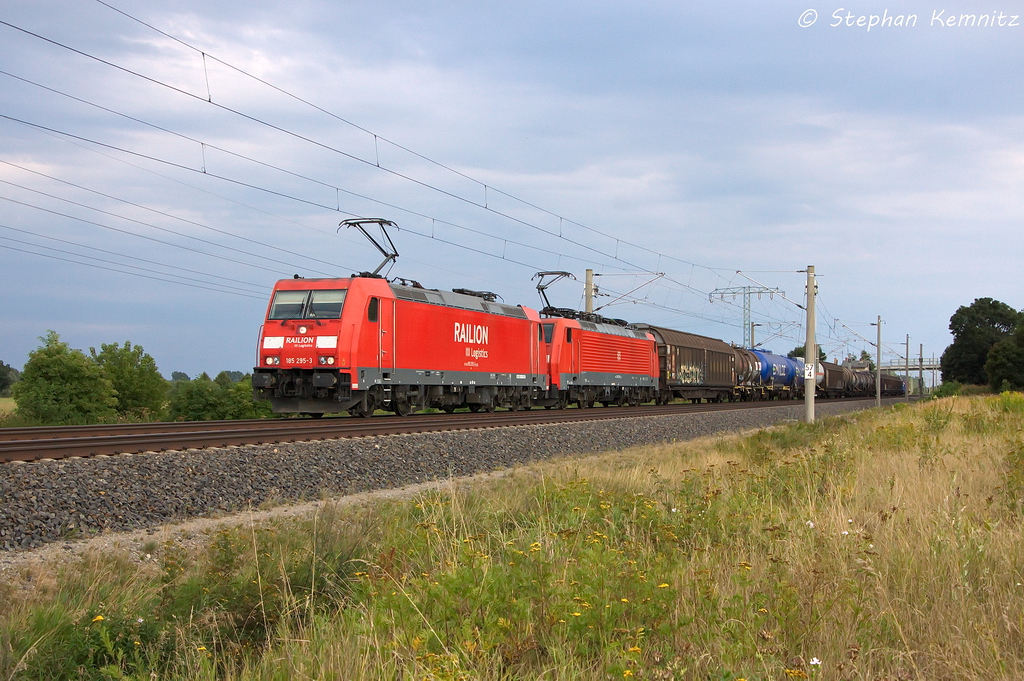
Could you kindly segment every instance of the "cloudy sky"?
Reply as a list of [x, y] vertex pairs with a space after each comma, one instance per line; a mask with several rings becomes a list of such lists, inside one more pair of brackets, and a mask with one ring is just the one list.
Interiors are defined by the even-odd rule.
[[[129, 340], [153, 354], [163, 374], [250, 370], [269, 291], [275, 280], [292, 276], [342, 276], [376, 267], [381, 258], [360, 235], [337, 227], [351, 216], [385, 217], [400, 225], [392, 237], [401, 255], [390, 273], [442, 289], [461, 287], [494, 291], [507, 302], [539, 306], [532, 275], [540, 270], [596, 271], [607, 316], [650, 322], [742, 342], [742, 299], [711, 292], [753, 285], [781, 290], [750, 303], [759, 341], [782, 353], [803, 342], [804, 267], [815, 264], [819, 278], [819, 342], [832, 357], [869, 348], [875, 316], [882, 315], [888, 355], [910, 334], [912, 353], [939, 354], [948, 342], [947, 321], [956, 308], [986, 295], [1022, 309], [1024, 150], [1023, 23], [1011, 2], [796, 3], [417, 2], [274, 1], [0, 0], [0, 359], [19, 368], [49, 328], [78, 349]], [[567, 281], [548, 289], [554, 305], [580, 307], [583, 284]]]

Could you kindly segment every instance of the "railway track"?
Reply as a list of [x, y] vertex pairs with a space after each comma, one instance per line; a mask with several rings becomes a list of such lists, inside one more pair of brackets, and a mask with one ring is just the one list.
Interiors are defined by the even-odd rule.
[[[662, 406], [618, 407], [558, 410], [502, 411], [491, 413], [422, 414], [407, 417], [383, 416], [366, 419], [343, 417], [315, 419], [295, 418], [198, 422], [182, 422], [0, 429], [0, 463], [104, 455], [133, 454], [146, 452], [373, 436], [585, 421], [748, 409], [798, 406], [798, 401], [706, 404], [675, 404]], [[849, 401], [866, 401], [874, 398], [863, 398]]]

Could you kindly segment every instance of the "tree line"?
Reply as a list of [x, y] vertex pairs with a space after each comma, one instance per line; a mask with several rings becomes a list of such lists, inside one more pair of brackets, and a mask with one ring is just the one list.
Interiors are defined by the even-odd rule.
[[1018, 311], [1006, 304], [991, 298], [977, 298], [970, 306], [961, 306], [950, 318], [949, 329], [954, 337], [953, 343], [946, 348], [941, 358], [942, 382], [978, 385], [988, 385], [993, 391], [1024, 390], [1024, 311]]
[[193, 380], [181, 372], [173, 372], [170, 382], [162, 376], [153, 357], [132, 342], [102, 344], [99, 351], [90, 347], [88, 353], [72, 348], [52, 330], [39, 339], [43, 344], [34, 351], [20, 373], [0, 361], [0, 390], [9, 391], [17, 406], [7, 425], [77, 425], [101, 423], [167, 420], [190, 421], [271, 417], [269, 403], [253, 401], [250, 377], [239, 372], [222, 372], [212, 379], [205, 372]]

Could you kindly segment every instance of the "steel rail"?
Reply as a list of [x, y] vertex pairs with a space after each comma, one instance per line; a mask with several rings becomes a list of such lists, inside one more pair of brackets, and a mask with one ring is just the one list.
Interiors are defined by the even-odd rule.
[[[146, 452], [275, 443], [501, 427], [712, 412], [739, 409], [775, 408], [800, 405], [794, 401], [750, 402], [582, 409], [511, 411], [422, 415], [402, 417], [300, 419], [296, 418], [198, 422], [163, 422], [157, 423], [0, 429], [0, 462], [25, 461], [104, 455], [133, 454]], [[857, 398], [842, 402], [868, 401], [874, 398]]]

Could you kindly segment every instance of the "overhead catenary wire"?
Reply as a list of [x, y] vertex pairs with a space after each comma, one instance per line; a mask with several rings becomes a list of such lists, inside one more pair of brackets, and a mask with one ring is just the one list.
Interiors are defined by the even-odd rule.
[[479, 202], [459, 195], [395, 170], [377, 165], [373, 162], [278, 125], [216, 102], [210, 101], [186, 90], [128, 68], [28, 30], [0, 19], [1, 24], [61, 48], [183, 95], [206, 103], [255, 123], [358, 162], [377, 168], [385, 172], [451, 198], [488, 211], [526, 227], [564, 240], [586, 250], [626, 263], [633, 267], [640, 267], [615, 255], [611, 255], [592, 247], [497, 210]]
[[[207, 103], [256, 123], [310, 143], [356, 161], [377, 167], [375, 163], [349, 153], [256, 117], [220, 104], [216, 102], [210, 102], [200, 96], [183, 89], [78, 49], [7, 22], [0, 20], [1, 24], [56, 46], [192, 98]], [[594, 232], [616, 241], [616, 254], [610, 254], [563, 235], [541, 227], [481, 204], [477, 201], [457, 195], [389, 168], [379, 167], [384, 171], [455, 199], [489, 211], [523, 226], [560, 239], [584, 249], [613, 259], [635, 268], [643, 267], [619, 257], [617, 250], [620, 243], [629, 243], [621, 239], [587, 228]], [[630, 243], [629, 245], [646, 251], [664, 257], [713, 272], [718, 270], [663, 254], [645, 247], [640, 247]], [[665, 277], [699, 296], [705, 294], [671, 277]], [[563, 220], [575, 224], [580, 224], [560, 216], [560, 225]], [[202, 172], [206, 173], [205, 162]], [[573, 258], [582, 262], [581, 258]]]
[[[183, 164], [79, 135], [0, 113], [1, 118], [48, 133], [77, 140], [151, 161], [189, 172], [215, 178], [226, 182], [333, 212], [338, 212], [332, 206], [215, 173], [207, 169], [203, 171]], [[403, 231], [473, 252], [524, 266], [535, 271], [546, 267], [536, 263], [529, 263], [512, 258], [504, 254], [498, 255], [437, 236], [403, 227]], [[510, 243], [548, 254], [555, 254], [520, 242], [501, 238], [447, 221], [431, 218], [437, 222], [501, 241], [506, 244]], [[586, 263], [593, 262], [569, 254], [559, 253], [559, 257]], [[696, 293], [703, 298], [704, 294], [683, 283], [682, 288]], [[344, 215], [357, 216], [355, 212], [341, 211]], [[616, 265], [602, 264], [607, 268], [620, 269]], [[664, 277], [673, 283], [680, 284], [673, 277]], [[419, 214], [424, 217], [431, 217], [424, 214]]]
[[170, 269], [175, 269], [207, 277], [250, 286], [255, 290], [250, 292], [264, 291], [265, 286], [259, 283], [249, 282], [182, 267], [140, 257], [108, 250], [40, 233], [0, 224], [1, 228], [73, 246], [102, 253]]
[[[548, 230], [528, 222], [481, 204], [477, 201], [456, 195], [427, 183], [388, 168], [380, 168], [390, 173], [446, 195], [487, 210], [500, 216], [550, 236], [561, 239], [576, 246], [612, 259], [635, 268], [642, 268], [642, 266], [632, 263], [619, 256], [618, 250], [619, 244], [625, 244], [659, 256], [659, 262], [662, 257], [691, 266], [691, 272], [693, 267], [699, 267], [715, 273], [722, 272], [725, 268], [711, 268], [667, 255], [646, 247], [640, 246], [611, 235], [593, 229], [540, 207], [499, 190], [495, 191], [554, 216], [559, 217], [559, 223], [567, 222], [585, 228], [592, 232], [616, 241], [616, 253], [610, 254], [578, 241], [564, 236], [561, 229], [557, 232]], [[209, 103], [214, 103], [195, 94], [135, 71], [61, 43], [14, 25], [0, 20], [0, 23], [27, 34], [96, 61], [156, 84], [170, 89], [181, 94]], [[362, 159], [346, 152], [303, 135], [298, 134], [284, 128], [237, 110], [215, 103], [218, 107], [259, 124], [264, 125], [283, 133], [305, 141], [323, 148], [364, 163], [369, 163], [366, 159]], [[520, 247], [531, 248], [547, 253], [551, 252], [550, 249], [538, 249], [529, 244], [511, 241], [506, 238], [499, 237], [483, 232], [437, 219], [417, 211], [411, 211], [400, 206], [380, 202], [397, 210], [403, 210], [427, 219], [431, 219], [432, 223], [439, 222], [461, 229], [467, 229], [472, 232], [494, 239], [502, 240], [503, 248], [512, 242]], [[208, 173], [206, 167], [199, 171], [227, 182], [232, 182], [238, 185], [255, 189], [294, 200], [303, 201], [311, 205], [330, 210], [340, 211], [340, 204], [335, 207], [308, 201], [263, 187], [258, 187], [249, 183], [242, 182], [225, 176]], [[533, 264], [507, 257], [504, 252], [500, 256], [483, 250], [474, 248], [449, 240], [407, 229], [410, 233], [435, 239], [440, 242], [466, 249], [472, 252], [478, 253], [535, 269], [539, 266]], [[221, 148], [217, 149], [223, 153], [231, 154], [237, 157], [275, 169], [309, 181], [328, 186], [333, 186], [318, 180], [274, 166], [265, 162]], [[142, 157], [161, 162], [167, 162], [162, 159], [157, 159], [148, 155], [119, 148], [112, 145], [105, 145], [95, 140], [89, 140], [85, 138], [42, 126], [36, 126], [40, 129], [49, 130], [64, 135], [127, 153], [135, 154]], [[689, 285], [669, 276], [665, 278], [687, 291], [700, 296], [706, 295]], [[122, 115], [144, 124], [151, 125], [144, 121], [99, 105], [95, 105], [82, 99], [71, 96], [74, 100], [100, 107], [104, 110], [118, 115]], [[587, 263], [593, 262], [579, 257], [560, 253], [551, 253], [557, 255], [559, 259], [563, 257]], [[344, 191], [366, 200], [379, 201], [368, 196], [356, 194], [334, 186], [337, 191]], [[159, 126], [153, 126], [171, 134], [175, 134], [192, 141], [196, 140]], [[170, 163], [176, 167], [194, 171], [196, 170], [179, 164]], [[18, 76], [12, 76], [25, 82], [35, 85], [40, 85]], [[36, 125], [7, 116], [4, 118], [32, 125]], [[404, 149], [405, 148], [384, 138], [380, 138], [388, 143]], [[52, 88], [41, 86], [53, 92], [70, 96]], [[604, 264], [603, 267], [614, 267], [620, 269], [621, 267]], [[206, 142], [198, 142], [205, 150]], [[227, 63], [223, 62], [227, 67], [238, 69]], [[435, 162], [422, 155], [421, 158]], [[437, 165], [448, 168], [443, 163]], [[482, 186], [491, 187], [482, 183]], [[417, 153], [407, 149], [411, 153]], [[466, 175], [467, 179], [473, 179]], [[352, 216], [353, 213], [346, 213]], [[716, 276], [721, 277], [721, 273]]]
[[120, 197], [89, 188], [83, 185], [60, 178], [14, 163], [1, 159], [0, 162], [7, 165], [68, 186], [156, 214], [176, 220], [230, 237], [273, 250], [327, 265], [337, 266], [337, 264], [283, 248], [220, 229], [186, 218], [163, 211]]
[[[201, 255], [267, 271], [282, 274], [282, 270], [274, 270], [264, 266], [236, 259], [221, 255], [213, 254], [197, 249], [133, 232], [83, 218], [0, 195], [0, 200], [54, 215], [81, 222], [168, 246], [189, 251]], [[153, 227], [162, 231], [170, 231], [150, 224], [97, 209], [92, 209], [99, 212], [142, 225]], [[1, 180], [0, 181], [8, 184], [12, 184]]]
[[[226, 294], [252, 298], [258, 300], [265, 300], [267, 296], [227, 290], [209, 285], [204, 285], [171, 279], [135, 272], [127, 272], [122, 269], [108, 267], [43, 253], [39, 253], [7, 245], [0, 243], [0, 248], [24, 253], [108, 271], [169, 283]], [[36, 245], [35, 247], [53, 250], [43, 246]], [[1, 240], [7, 237], [0, 237]]]
[[[152, 155], [139, 152], [115, 145], [3, 114], [0, 114], [0, 118], [35, 128], [39, 130], [64, 136], [179, 169], [213, 178], [243, 187], [301, 203], [310, 206], [339, 213], [351, 217], [363, 217], [356, 213], [347, 211], [340, 211], [329, 205], [233, 178], [206, 170], [202, 170]], [[521, 242], [499, 237], [451, 222], [396, 206], [391, 207], [459, 229], [500, 241], [504, 244], [512, 244], [537, 251], [583, 262], [590, 262], [569, 254], [559, 254]], [[487, 255], [535, 269], [542, 266], [514, 260], [504, 256], [500, 256], [420, 232], [415, 232], [406, 227], [402, 230], [406, 232], [410, 232], [478, 253]], [[606, 267], [617, 267], [606, 263]]]
[[[725, 268], [714, 268], [684, 260], [611, 235], [569, 218], [493, 186], [468, 174], [392, 140], [266, 80], [211, 54], [206, 50], [200, 48], [149, 23], [103, 0], [97, 2], [129, 19], [158, 33], [201, 55], [205, 67], [205, 59], [209, 58], [238, 73], [254, 80], [282, 94], [373, 137], [375, 144], [379, 141], [383, 141], [418, 158], [476, 184], [483, 188], [485, 193], [485, 203], [482, 207], [478, 202], [470, 202], [489, 210], [486, 204], [486, 192], [490, 190], [550, 216], [558, 218], [560, 223], [566, 222], [598, 235], [646, 252], [681, 263], [713, 271], [725, 271]], [[359, 160], [385, 170], [389, 170], [381, 166], [378, 153], [374, 162]], [[550, 234], [555, 234], [547, 230], [540, 230]]]

